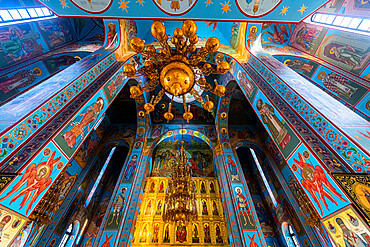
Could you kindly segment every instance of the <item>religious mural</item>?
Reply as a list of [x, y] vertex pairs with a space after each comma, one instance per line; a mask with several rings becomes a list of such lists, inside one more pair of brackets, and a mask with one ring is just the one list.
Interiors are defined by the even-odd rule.
[[369, 175], [365, 174], [342, 174], [336, 173], [332, 175], [335, 179], [347, 194], [355, 203], [358, 208], [368, 217], [368, 222], [370, 219], [370, 179]]
[[54, 139], [66, 154], [70, 157], [72, 156], [84, 139], [92, 130], [94, 126], [107, 108], [108, 103], [105, 101], [105, 97], [102, 95], [102, 91], [99, 91], [80, 111], [66, 126]]
[[[18, 236], [18, 234], [22, 229], [24, 225], [27, 221], [27, 219], [19, 215], [14, 213], [9, 210], [2, 207], [0, 207], [0, 240], [1, 246], [9, 246]], [[18, 241], [20, 240], [15, 240]]]
[[43, 41], [33, 24], [25, 23], [27, 24], [23, 24], [14, 26], [4, 26], [0, 28], [0, 36], [1, 44], [0, 57], [2, 58], [0, 64], [0, 68], [3, 69], [9, 66], [18, 62], [23, 59], [30, 58], [42, 54], [44, 49], [42, 45]]
[[[184, 136], [186, 150], [193, 172], [193, 176], [199, 177], [204, 176], [208, 177], [210, 176], [214, 176], [213, 171], [213, 154], [208, 145], [199, 139], [197, 138], [189, 139], [189, 136]], [[160, 142], [156, 148], [155, 155], [153, 161], [153, 165], [152, 176], [170, 176], [171, 171], [174, 164], [177, 152], [177, 149], [181, 135], [174, 140], [167, 140]]]
[[[288, 163], [296, 178], [300, 182], [308, 197], [309, 197], [321, 216], [326, 216], [338, 209], [349, 204], [349, 201], [338, 186], [322, 167], [322, 166], [302, 143], [288, 161]], [[286, 167], [285, 169], [290, 169]]]
[[273, 106], [262, 92], [258, 91], [256, 98], [257, 100], [252, 105], [257, 109], [257, 113], [260, 117], [264, 125], [279, 149], [282, 153], [284, 157], [288, 157], [293, 150], [299, 142], [298, 137], [294, 133], [289, 126], [281, 116], [279, 112], [275, 110]]
[[[367, 43], [367, 39], [359, 40], [357, 42], [353, 42], [353, 36], [344, 32], [341, 32], [333, 30], [329, 30], [326, 35], [326, 39], [319, 51], [317, 55], [327, 61], [340, 67], [345, 68], [350, 71], [357, 74], [365, 67], [369, 61], [370, 57], [370, 47], [363, 45]], [[352, 45], [348, 45], [349, 42]], [[352, 40], [352, 42], [349, 41]]]
[[52, 142], [46, 148], [33, 158], [33, 159], [22, 171], [22, 175], [19, 175], [0, 195], [0, 202], [12, 208], [16, 211], [26, 216], [29, 216], [49, 187], [67, 163], [66, 158], [57, 152], [57, 149]]
[[106, 228], [107, 229], [118, 229], [119, 226], [122, 218], [123, 217], [127, 194], [131, 187], [130, 185], [124, 185], [126, 186], [121, 185], [119, 188], [119, 192], [115, 198], [113, 203], [113, 207], [108, 217]]
[[293, 47], [311, 54], [315, 54], [314, 53], [318, 47], [326, 31], [326, 28], [321, 27], [310, 24], [304, 23], [306, 22], [302, 22], [298, 24], [297, 24], [294, 30], [290, 39], [290, 45]]
[[69, 20], [67, 19], [62, 18], [58, 18], [56, 19], [52, 19], [40, 22], [37, 22], [38, 28], [39, 29], [41, 34], [44, 38], [50, 50], [54, 49], [65, 44], [69, 43], [74, 40], [74, 33], [71, 25]]
[[322, 222], [337, 247], [344, 246], [366, 247], [370, 245], [370, 229], [367, 224], [363, 221], [359, 215], [353, 208], [351, 205], [346, 207], [323, 219]]
[[294, 28], [295, 27], [291, 25], [293, 24], [280, 24], [280, 25], [276, 23], [264, 23], [262, 27], [262, 35], [261, 40], [262, 44], [273, 44], [284, 45], [288, 44], [290, 35]]

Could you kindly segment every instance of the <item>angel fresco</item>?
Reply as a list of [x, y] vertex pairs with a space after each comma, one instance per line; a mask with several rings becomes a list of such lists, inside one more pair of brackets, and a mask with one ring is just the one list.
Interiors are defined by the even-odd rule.
[[307, 51], [311, 51], [314, 49], [314, 45], [313, 40], [318, 38], [320, 32], [321, 31], [315, 28], [307, 28], [307, 25], [304, 25], [298, 32], [294, 41]]
[[328, 211], [329, 209], [325, 197], [329, 199], [333, 204], [338, 205], [336, 201], [332, 195], [333, 194], [343, 201], [348, 202], [336, 190], [328, 180], [323, 169], [319, 165], [313, 166], [305, 161], [309, 158], [309, 154], [306, 150], [302, 153], [304, 154], [298, 153], [300, 159], [298, 160], [294, 158], [294, 162], [295, 162], [292, 166], [293, 170], [296, 171], [298, 166], [301, 170], [301, 184], [312, 197], [316, 203], [319, 208], [322, 216], [323, 215], [323, 211], [321, 203], [323, 204]]
[[[29, 199], [31, 199], [28, 204], [26, 210], [27, 215], [32, 206], [43, 191], [47, 189], [52, 182], [52, 178], [50, 177], [53, 172], [54, 167], [59, 164], [62, 157], [54, 158], [56, 151], [53, 151], [46, 161], [42, 162], [37, 165], [34, 163], [28, 166], [19, 182], [7, 193], [7, 195], [1, 198], [0, 201], [2, 201], [14, 195], [9, 204], [10, 205], [19, 198], [24, 195], [24, 197], [20, 205], [20, 209], [25, 206]], [[27, 184], [25, 188], [21, 189], [25, 184]]]
[[274, 26], [274, 32], [272, 33], [268, 31], [266, 31], [265, 30], [264, 35], [265, 33], [271, 35], [267, 38], [270, 42], [278, 44], [282, 44], [288, 41], [289, 37], [286, 26], [282, 25], [280, 25], [280, 31], [278, 31], [278, 26], [276, 23]]
[[[62, 135], [62, 136], [67, 143], [70, 148], [72, 149], [76, 148], [76, 143], [79, 143], [84, 137], [84, 132], [86, 127], [89, 132], [91, 127], [90, 124], [92, 123], [94, 124], [102, 110], [104, 106], [104, 102], [103, 98], [99, 97], [98, 97], [95, 103], [86, 107], [83, 111], [84, 112], [78, 115], [83, 117], [80, 121], [77, 120], [70, 123], [67, 129]], [[81, 140], [77, 140], [80, 136]]]

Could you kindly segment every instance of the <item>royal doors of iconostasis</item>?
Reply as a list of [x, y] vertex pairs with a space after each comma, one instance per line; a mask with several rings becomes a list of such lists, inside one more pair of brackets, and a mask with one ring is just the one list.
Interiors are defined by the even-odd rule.
[[188, 159], [193, 171], [193, 179], [196, 189], [196, 200], [198, 219], [185, 224], [165, 223], [162, 218], [167, 187], [169, 182], [172, 169], [175, 164], [175, 158], [180, 147], [180, 143], [181, 139], [164, 140], [157, 145], [152, 153], [152, 168], [146, 180], [142, 197], [140, 209], [136, 223], [133, 242], [131, 246], [182, 246], [186, 245], [197, 246], [229, 246], [227, 225], [224, 216], [218, 179], [215, 175], [214, 166], [214, 156], [212, 151], [208, 144], [197, 138], [184, 137], [184, 145]]

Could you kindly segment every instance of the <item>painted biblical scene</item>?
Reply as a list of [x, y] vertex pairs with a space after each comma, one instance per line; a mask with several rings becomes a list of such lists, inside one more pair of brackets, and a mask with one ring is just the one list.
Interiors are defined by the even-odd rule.
[[19, 62], [25, 59], [29, 58], [34, 57], [43, 53], [46, 49], [46, 47], [43, 47], [44, 42], [37, 29], [33, 26], [35, 25], [28, 23], [11, 26], [6, 26], [0, 27], [0, 37], [1, 43], [0, 48], [0, 69], [3, 69]]
[[10, 246], [13, 241], [13, 245], [14, 247], [14, 243], [20, 242], [21, 240], [18, 236], [20, 232], [23, 228], [27, 221], [27, 219], [21, 216], [10, 211], [3, 207], [0, 207], [0, 240], [1, 246]]
[[291, 34], [294, 28], [295, 27], [291, 24], [286, 24], [268, 23], [264, 23], [262, 27], [262, 32], [261, 43], [264, 44], [286, 45], [288, 44], [290, 37]]
[[334, 243], [338, 246], [348, 246], [365, 247], [370, 245], [370, 230], [367, 224], [354, 209], [353, 206], [350, 205], [330, 216], [323, 219], [322, 222], [325, 228], [329, 234]]
[[36, 22], [37, 25], [41, 35], [46, 42], [50, 50], [52, 50], [61, 46], [69, 43], [75, 40], [75, 36], [74, 31], [69, 19], [63, 18], [54, 18], [56, 19], [51, 19], [44, 21]]
[[307, 195], [315, 207], [319, 215], [324, 217], [349, 204], [349, 199], [344, 195], [342, 191], [322, 166], [307, 148], [302, 143], [288, 161], [288, 165], [296, 178], [301, 184]]
[[71, 157], [75, 152], [83, 141], [93, 129], [95, 124], [96, 124], [107, 108], [108, 103], [105, 98], [101, 89], [95, 96], [91, 98], [87, 104], [78, 112], [72, 120], [68, 122], [66, 126], [54, 139], [55, 141], [64, 152], [67, 156]]
[[317, 26], [303, 22], [302, 22], [298, 24], [297, 25], [294, 30], [290, 39], [290, 45], [295, 48], [302, 51], [309, 53], [313, 55], [319, 46], [320, 43], [324, 36], [327, 29], [322, 27]]
[[67, 160], [54, 145], [51, 141], [40, 153], [36, 155], [30, 163], [22, 170], [20, 175], [15, 179], [12, 182], [0, 195], [0, 203], [5, 206], [23, 215], [28, 217], [32, 212], [38, 203], [45, 194], [57, 176], [67, 163]]
[[366, 174], [344, 174], [336, 173], [332, 174], [335, 179], [360, 210], [367, 216], [370, 221], [370, 176]]
[[261, 91], [258, 91], [255, 102], [254, 100], [253, 106], [264, 125], [266, 129], [269, 133], [281, 152], [286, 159], [298, 144], [300, 142], [298, 138], [289, 126], [281, 116], [280, 114]]
[[370, 58], [370, 40], [368, 36], [361, 35], [338, 31], [339, 30], [330, 29], [326, 34], [321, 44], [319, 49], [316, 50], [315, 56], [316, 56], [328, 62], [341, 68], [357, 75], [368, 65]]
[[186, 135], [183, 136], [183, 141], [181, 134], [172, 139], [166, 139], [158, 144], [154, 151], [153, 166], [151, 176], [157, 176], [169, 177], [172, 171], [172, 168], [175, 164], [178, 153], [178, 149], [180, 148], [180, 142], [184, 141], [185, 152], [189, 159], [193, 172], [193, 176], [198, 177], [209, 177], [214, 176], [213, 161], [213, 153], [208, 144], [204, 142], [200, 139], [194, 136]]

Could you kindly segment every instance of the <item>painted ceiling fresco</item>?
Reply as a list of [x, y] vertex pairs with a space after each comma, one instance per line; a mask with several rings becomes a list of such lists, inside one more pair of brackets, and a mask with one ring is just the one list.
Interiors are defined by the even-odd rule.
[[175, 164], [175, 160], [178, 154], [179, 149], [182, 141], [184, 142], [185, 152], [189, 159], [189, 162], [192, 168], [193, 176], [198, 177], [209, 177], [214, 176], [213, 163], [213, 153], [208, 144], [202, 140], [194, 136], [188, 135], [176, 135], [171, 138], [167, 138], [160, 142], [155, 149], [153, 155], [153, 167], [152, 171], [151, 176], [162, 176], [167, 177], [171, 175], [172, 168]]
[[166, 19], [180, 18], [185, 19], [196, 19], [200, 20], [204, 19], [215, 20], [263, 21], [298, 22], [324, 4], [327, 1], [319, 0], [305, 0], [301, 1], [287, 0], [268, 1], [252, 0], [243, 1], [241, 0], [229, 1], [223, 0], [218, 2], [210, 0], [204, 1], [191, 0], [185, 1], [172, 0], [168, 1], [155, 0], [151, 1], [137, 0], [139, 1], [111, 0], [104, 1], [96, 0], [70, 0], [50, 1], [42, 0], [42, 3], [58, 15], [63, 16], [78, 17], [121, 18], [134, 18], [151, 19], [155, 18]]

